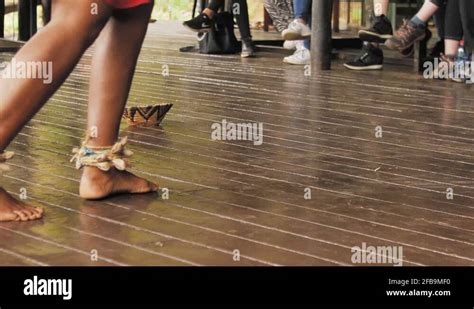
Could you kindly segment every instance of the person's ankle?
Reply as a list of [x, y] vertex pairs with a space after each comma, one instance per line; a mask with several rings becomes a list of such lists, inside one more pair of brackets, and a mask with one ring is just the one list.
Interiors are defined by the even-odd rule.
[[208, 8], [204, 9], [202, 13], [208, 17], [208, 18], [212, 20], [214, 18], [215, 12], [212, 10]]
[[415, 15], [410, 21], [410, 25], [414, 28], [425, 29], [426, 27], [426, 22], [422, 20]]

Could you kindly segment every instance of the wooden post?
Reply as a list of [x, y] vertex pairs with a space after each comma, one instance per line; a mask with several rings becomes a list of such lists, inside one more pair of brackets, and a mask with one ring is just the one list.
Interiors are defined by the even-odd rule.
[[333, 13], [333, 31], [337, 33], [340, 32], [340, 26], [339, 22], [340, 18], [340, 0], [334, 0]]
[[29, 0], [19, 0], [18, 4], [19, 32], [19, 40], [22, 41], [27, 41], [30, 37], [30, 9]]
[[311, 48], [312, 68], [312, 72], [317, 72], [323, 70], [330, 70], [331, 66], [332, 36], [331, 21], [333, 4], [333, 0], [312, 0], [312, 33]]
[[0, 0], [0, 38], [4, 38], [4, 25], [5, 7], [5, 0]]
[[51, 9], [52, 1], [50, 0], [42, 0], [43, 12], [43, 22], [45, 26], [51, 19]]
[[29, 37], [32, 37], [37, 31], [37, 0], [29, 0], [29, 19], [30, 17], [29, 26], [30, 26], [29, 31]]

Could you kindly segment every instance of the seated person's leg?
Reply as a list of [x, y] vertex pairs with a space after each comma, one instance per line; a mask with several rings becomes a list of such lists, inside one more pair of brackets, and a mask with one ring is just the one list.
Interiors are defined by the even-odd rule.
[[459, 0], [459, 5], [461, 17], [462, 25], [463, 23], [465, 46], [471, 54], [474, 49], [474, 1], [470, 0]]
[[415, 42], [423, 40], [426, 36], [426, 26], [428, 21], [438, 10], [440, 5], [439, 0], [426, 0], [423, 6], [413, 18], [409, 21], [405, 21], [403, 25], [399, 28], [394, 36], [386, 41], [385, 45], [391, 49], [404, 50], [414, 45]]
[[455, 59], [457, 55], [460, 43], [464, 35], [458, 1], [448, 1], [446, 9], [445, 24], [445, 58], [451, 60]]
[[389, 0], [374, 0], [374, 18], [371, 28], [359, 31], [359, 37], [365, 42], [360, 56], [355, 59], [344, 64], [346, 68], [354, 70], [378, 70], [383, 68], [384, 57], [383, 52], [378, 45], [380, 43], [384, 43], [387, 39], [392, 37], [393, 29], [391, 23], [386, 16], [388, 9]]
[[270, 16], [273, 22], [273, 24], [277, 31], [280, 32], [284, 31], [288, 27], [289, 23], [293, 20], [294, 17], [292, 0], [265, 0], [264, 3], [265, 8]]
[[430, 49], [429, 56], [431, 58], [439, 58], [444, 51], [445, 46], [444, 45], [444, 40], [445, 34], [444, 36], [445, 21], [446, 5], [446, 1], [442, 0], [439, 1], [440, 5], [439, 8], [435, 14], [434, 16], [437, 29], [438, 33], [439, 40], [431, 50]]
[[282, 36], [286, 41], [284, 45], [286, 49], [297, 49], [293, 55], [284, 58], [285, 63], [297, 65], [307, 65], [311, 63], [310, 44], [311, 29], [310, 28], [312, 4], [310, 0], [295, 0], [294, 3], [295, 19], [290, 24], [287, 29], [282, 32]]
[[[278, 32], [282, 32], [287, 29], [289, 25], [294, 19], [293, 2], [292, 0], [265, 0], [264, 3], [265, 8], [272, 19], [274, 26]], [[290, 50], [295, 50], [300, 43], [297, 43], [300, 41], [285, 41], [283, 48]]]
[[[441, 79], [448, 79], [459, 82], [463, 82], [465, 80], [459, 75], [464, 73], [457, 70], [453, 70], [456, 66], [457, 57], [460, 44], [464, 34], [459, 5], [459, 1], [448, 1], [446, 6], [445, 25], [445, 51], [444, 55], [441, 55], [441, 60], [439, 63], [435, 61], [433, 73], [431, 77]], [[455, 73], [453, 75], [449, 73]]]
[[389, 0], [374, 0], [374, 19], [370, 28], [359, 31], [359, 37], [364, 41], [376, 43], [384, 43], [387, 39], [391, 38], [393, 33], [393, 29], [390, 20], [386, 16], [388, 9]]
[[248, 8], [247, 0], [233, 0], [233, 13], [236, 19], [239, 30], [241, 35], [242, 43], [242, 50], [241, 57], [245, 58], [254, 56], [256, 52], [256, 49], [252, 40]]
[[[474, 19], [474, 3], [471, 1], [460, 0], [458, 1], [448, 1], [446, 14], [445, 43], [445, 56], [441, 56], [443, 60], [447, 61], [449, 65], [454, 66], [453, 75], [449, 77], [454, 81], [459, 82], [474, 82], [474, 77], [472, 71], [471, 55], [468, 53], [472, 50], [473, 43]], [[459, 52], [460, 42], [463, 37], [464, 39], [464, 50], [462, 54]]]
[[197, 32], [209, 32], [212, 26], [212, 20], [215, 14], [224, 4], [225, 0], [211, 0], [208, 7], [204, 9], [202, 13], [196, 17], [190, 20], [184, 22], [183, 25], [192, 31]]

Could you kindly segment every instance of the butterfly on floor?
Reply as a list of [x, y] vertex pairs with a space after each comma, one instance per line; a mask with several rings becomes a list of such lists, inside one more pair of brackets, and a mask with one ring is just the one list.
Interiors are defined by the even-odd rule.
[[160, 104], [156, 105], [153, 105], [141, 107], [127, 107], [124, 112], [123, 116], [127, 121], [128, 125], [139, 126], [158, 126], [163, 120], [166, 115], [172, 107], [172, 104]]

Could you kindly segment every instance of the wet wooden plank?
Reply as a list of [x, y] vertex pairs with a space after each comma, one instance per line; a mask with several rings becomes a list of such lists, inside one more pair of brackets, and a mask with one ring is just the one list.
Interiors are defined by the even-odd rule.
[[[409, 61], [389, 58], [384, 71], [359, 73], [344, 70], [340, 61], [335, 62], [332, 71], [306, 77], [302, 68], [285, 65], [281, 62], [282, 52], [263, 51], [257, 59], [242, 59], [237, 56], [212, 56], [178, 52], [177, 48], [194, 43], [194, 36], [172, 25], [152, 24], [142, 53], [128, 104], [175, 103], [162, 128], [129, 128], [124, 124], [121, 134], [128, 136], [135, 153], [133, 171], [160, 183], [172, 191], [169, 202], [152, 195], [138, 197], [122, 196], [99, 202], [84, 202], [77, 195], [80, 174], [69, 162], [71, 148], [78, 145], [86, 124], [87, 90], [91, 50], [87, 53], [69, 79], [47, 105], [25, 128], [10, 147], [19, 155], [9, 163], [14, 169], [2, 177], [0, 181], [11, 193], [27, 187], [31, 202], [46, 207], [47, 217], [39, 223], [0, 225], [2, 246], [9, 253], [0, 251], [0, 264], [31, 263], [27, 258], [47, 264], [98, 265], [90, 260], [90, 250], [97, 249], [105, 259], [102, 264], [145, 265], [341, 265], [351, 264], [351, 248], [365, 243], [382, 246], [404, 246], [405, 265], [474, 265], [474, 219], [473, 100], [468, 86], [424, 80], [412, 74]], [[257, 147], [247, 142], [210, 140], [211, 124], [223, 120], [238, 122], [263, 122], [265, 132], [263, 145]], [[35, 256], [27, 246], [37, 246], [38, 242], [60, 252]], [[312, 200], [304, 200], [304, 188], [312, 188]], [[448, 187], [454, 188], [454, 200], [445, 199]], [[374, 130], [378, 126], [383, 127], [383, 138], [376, 138]], [[161, 76], [163, 65], [170, 67], [170, 77]], [[241, 253], [240, 261], [232, 260], [236, 249]], [[0, 53], [0, 59], [8, 59], [12, 55]]]

